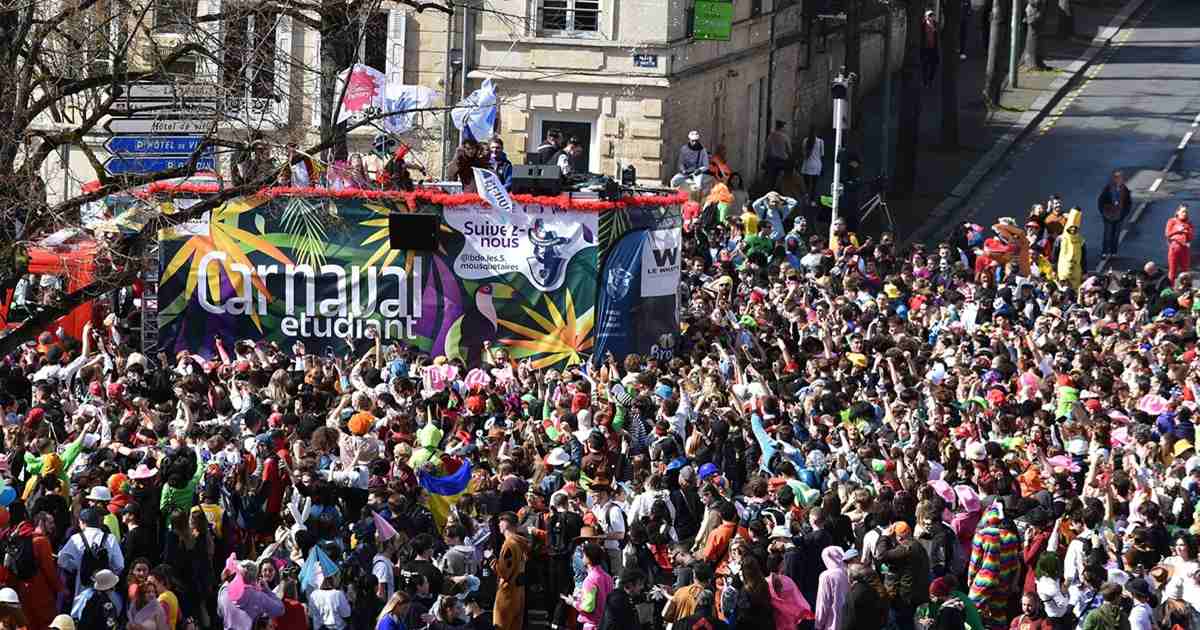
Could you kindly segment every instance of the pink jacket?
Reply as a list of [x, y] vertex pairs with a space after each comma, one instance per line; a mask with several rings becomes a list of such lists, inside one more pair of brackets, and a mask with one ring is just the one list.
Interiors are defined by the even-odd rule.
[[828, 547], [820, 554], [827, 569], [820, 574], [815, 612], [815, 630], [835, 630], [839, 625], [839, 618], [850, 586], [844, 563], [842, 549], [838, 547]]
[[589, 567], [588, 573], [575, 599], [576, 607], [579, 612], [578, 621], [586, 627], [597, 628], [603, 619], [604, 605], [607, 597], [614, 587], [614, 580], [598, 566]]

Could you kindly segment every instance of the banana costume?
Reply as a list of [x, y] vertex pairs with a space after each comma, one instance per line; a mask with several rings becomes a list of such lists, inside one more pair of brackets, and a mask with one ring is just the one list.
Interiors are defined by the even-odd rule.
[[1058, 239], [1057, 279], [1061, 283], [1066, 284], [1077, 290], [1082, 280], [1082, 274], [1084, 247], [1084, 239], [1079, 233], [1082, 216], [1081, 210], [1073, 209], [1067, 215], [1064, 232]]

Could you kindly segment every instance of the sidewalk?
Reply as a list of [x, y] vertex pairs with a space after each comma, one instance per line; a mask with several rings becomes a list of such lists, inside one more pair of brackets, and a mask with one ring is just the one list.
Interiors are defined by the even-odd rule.
[[[1045, 63], [1053, 69], [1046, 71], [1019, 70], [1018, 89], [1010, 89], [1005, 75], [999, 110], [987, 112], [982, 95], [987, 50], [981, 50], [980, 15], [972, 14], [967, 45], [968, 59], [959, 63], [959, 107], [960, 147], [949, 149], [940, 146], [941, 108], [940, 75], [933, 87], [923, 89], [915, 195], [907, 199], [888, 199], [900, 240], [934, 237], [937, 228], [945, 226], [986, 173], [1002, 165], [1010, 147], [1052, 110], [1076, 75], [1081, 74], [1143, 0], [1090, 0], [1075, 3], [1077, 39], [1058, 42], [1053, 15], [1047, 18], [1042, 39]], [[864, 176], [871, 179], [881, 172], [883, 104], [882, 89], [863, 98], [861, 119], [864, 127], [846, 144], [864, 158]], [[898, 79], [893, 89], [891, 141], [894, 147], [897, 135], [900, 88]], [[883, 226], [874, 218], [862, 230], [875, 233]], [[821, 186], [828, 190], [833, 169], [827, 165]], [[1008, 49], [1002, 53], [1003, 73], [1007, 75]]]

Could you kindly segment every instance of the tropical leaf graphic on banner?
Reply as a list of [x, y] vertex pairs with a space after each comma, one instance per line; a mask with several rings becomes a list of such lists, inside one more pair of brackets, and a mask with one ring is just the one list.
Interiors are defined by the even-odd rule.
[[[243, 274], [233, 272], [232, 266], [237, 263], [254, 270], [247, 253], [259, 252], [285, 265], [293, 264], [292, 260], [261, 234], [256, 234], [240, 227], [239, 220], [244, 214], [257, 210], [266, 200], [260, 197], [242, 197], [225, 203], [211, 212], [209, 217], [208, 234], [190, 236], [166, 264], [161, 275], [162, 282], [167, 282], [182, 270], [187, 274], [185, 290], [159, 314], [167, 322], [183, 313], [189, 300], [194, 295], [200, 272], [200, 263], [208, 253], [218, 250], [226, 253], [226, 259], [220, 263], [220, 273], [207, 275], [209, 295], [220, 296], [222, 280], [226, 281], [239, 295], [243, 290]], [[252, 273], [250, 277], [255, 288], [270, 300], [271, 295], [262, 279]], [[258, 330], [262, 331], [262, 323], [257, 313], [252, 312], [251, 317]]]
[[324, 264], [326, 259], [327, 229], [331, 216], [323, 203], [298, 196], [288, 199], [280, 218], [280, 224], [284, 231], [292, 236], [291, 249], [298, 263], [318, 267]]
[[625, 209], [620, 208], [601, 212], [598, 223], [599, 240], [598, 245], [600, 251], [606, 254], [614, 243], [626, 232], [630, 229], [630, 218]]
[[517, 339], [503, 339], [502, 343], [509, 347], [513, 356], [517, 358], [535, 357], [532, 366], [538, 369], [562, 363], [577, 364], [582, 362], [582, 355], [592, 347], [593, 339], [591, 333], [594, 321], [594, 308], [590, 308], [585, 312], [577, 316], [572, 292], [568, 289], [565, 293], [565, 308], [562, 312], [548, 295], [543, 294], [543, 301], [547, 310], [542, 314], [525, 305], [520, 308], [533, 320], [538, 328], [529, 327], [502, 319], [498, 321], [501, 326], [519, 335]]
[[[403, 251], [405, 255], [404, 268], [410, 272], [418, 252], [392, 249], [390, 245], [388, 216], [393, 211], [390, 207], [369, 203], [361, 204], [372, 213], [368, 219], [361, 221], [358, 226], [368, 228], [369, 235], [360, 243], [361, 248], [374, 245], [375, 250], [362, 267], [363, 271], [368, 267], [378, 262], [380, 266], [390, 266], [399, 256]], [[440, 227], [441, 232], [452, 234], [452, 230], [443, 223]], [[439, 238], [438, 253], [444, 254], [445, 250]]]

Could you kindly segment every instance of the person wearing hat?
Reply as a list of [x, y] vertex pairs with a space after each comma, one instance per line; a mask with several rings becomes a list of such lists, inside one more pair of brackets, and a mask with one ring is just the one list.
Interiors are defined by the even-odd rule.
[[604, 533], [605, 540], [603, 546], [609, 556], [610, 567], [622, 567], [621, 552], [621, 546], [626, 536], [628, 525], [624, 511], [618, 503], [614, 500], [612, 483], [606, 478], [601, 477], [593, 481], [588, 488], [589, 493], [593, 496], [593, 505], [591, 512]]
[[918, 608], [916, 615], [918, 624], [925, 630], [959, 630], [966, 626], [966, 618], [963, 603], [951, 595], [952, 578], [940, 577], [931, 582], [929, 586], [929, 601]]
[[26, 617], [23, 611], [18, 594], [13, 588], [0, 588], [0, 628], [12, 629], [25, 628], [27, 625]]
[[708, 151], [701, 142], [701, 135], [699, 131], [693, 130], [688, 133], [686, 143], [679, 148], [677, 163], [677, 171], [671, 180], [671, 187], [678, 188], [697, 171], [707, 169], [710, 160]]
[[87, 587], [81, 590], [74, 598], [71, 608], [71, 615], [80, 628], [115, 628], [124, 626], [123, 605], [120, 597], [114, 590], [119, 580], [116, 572], [104, 568], [94, 573]]
[[911, 619], [920, 605], [929, 600], [928, 591], [930, 578], [929, 559], [924, 549], [913, 536], [912, 528], [907, 522], [897, 521], [887, 528], [876, 544], [875, 559], [889, 566], [888, 582], [897, 594], [892, 604], [898, 618]]
[[50, 623], [48, 627], [52, 630], [76, 630], [75, 622], [69, 615], [61, 614], [55, 617]]
[[500, 515], [498, 520], [500, 536], [504, 537], [499, 556], [493, 559], [493, 567], [497, 580], [495, 604], [493, 611], [493, 623], [500, 630], [522, 630], [524, 624], [525, 606], [526, 601], [524, 579], [530, 547], [530, 540], [517, 531], [518, 520], [515, 514], [507, 512]]
[[68, 576], [74, 576], [73, 594], [77, 596], [90, 586], [94, 576], [106, 571], [116, 574], [121, 574], [126, 566], [122, 550], [115, 537], [102, 527], [102, 516], [99, 510], [91, 507], [80, 511], [78, 523], [80, 531], [69, 538], [67, 542], [59, 552], [57, 564]]
[[121, 543], [121, 531], [119, 519], [109, 508], [113, 498], [111, 491], [105, 486], [95, 486], [90, 489], [84, 500], [84, 507], [94, 509], [103, 515], [103, 523], [105, 527], [117, 540], [117, 545]]

